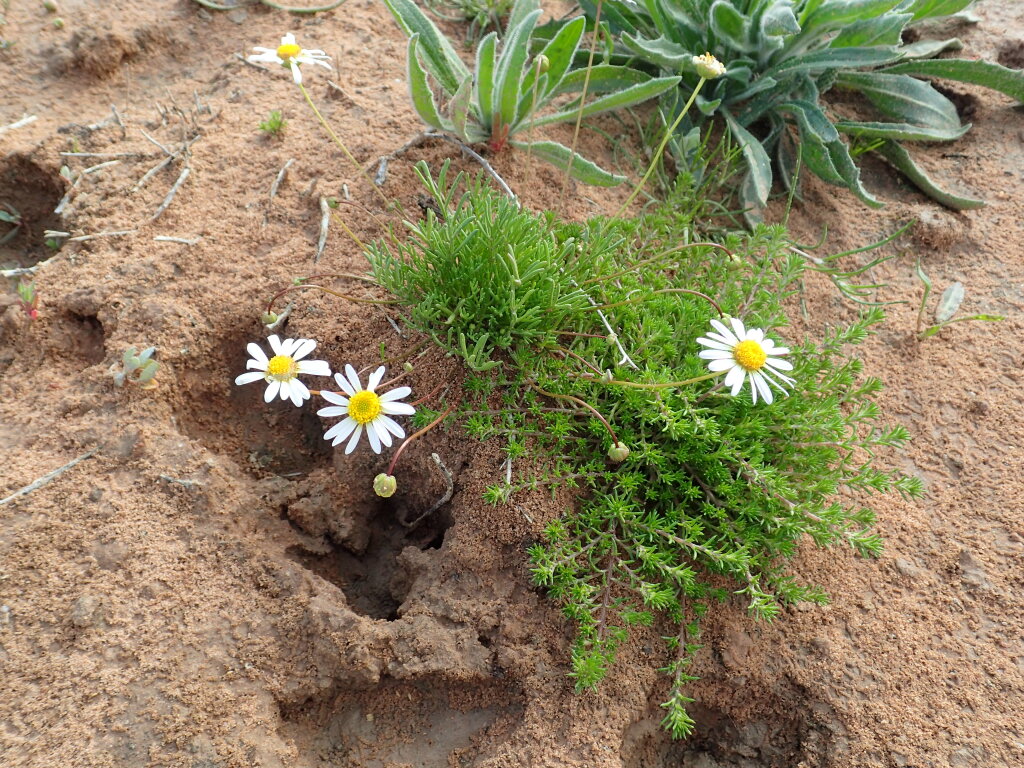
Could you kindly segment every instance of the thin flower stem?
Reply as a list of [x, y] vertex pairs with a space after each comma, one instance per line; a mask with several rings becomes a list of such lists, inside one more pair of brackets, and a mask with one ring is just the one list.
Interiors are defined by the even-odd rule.
[[582, 363], [591, 370], [593, 371], [599, 376], [603, 375], [603, 372], [584, 358], [571, 350], [561, 347], [557, 347], [556, 349], [566, 355], [573, 357]]
[[701, 297], [713, 305], [718, 312], [720, 316], [725, 317], [724, 313], [719, 304], [713, 299], [702, 292], [689, 289], [677, 288], [670, 288], [655, 291], [648, 295], [603, 305], [595, 305], [585, 309], [592, 309], [603, 310], [631, 304], [639, 303], [659, 294], [680, 293]]
[[653, 173], [661, 157], [665, 147], [676, 129], [683, 119], [706, 81], [702, 76], [697, 85], [694, 89], [680, 114], [666, 132], [658, 148], [655, 153], [645, 174], [633, 191], [617, 212], [615, 217], [621, 217], [643, 188]]
[[580, 131], [585, 103], [588, 92], [591, 74], [600, 32], [600, 24], [603, 5], [603, 0], [597, 0], [597, 4], [594, 25], [594, 38], [589, 53], [586, 71], [580, 97], [580, 101], [575, 124], [565, 176], [560, 194], [559, 208], [563, 208], [566, 193], [571, 173]]
[[365, 245], [354, 233], [344, 220], [336, 212], [333, 215], [334, 220], [343, 228], [345, 232], [356, 244], [360, 249], [360, 250], [365, 252], [367, 250]]
[[696, 242], [678, 246], [663, 252], [657, 255], [633, 264], [629, 268], [613, 274], [605, 276], [599, 276], [583, 281], [582, 285], [606, 281], [618, 278], [634, 272], [639, 268], [646, 265], [657, 262], [672, 254], [688, 248], [697, 247], [708, 247], [717, 248], [723, 251], [731, 257], [733, 255], [730, 250], [719, 244], [711, 242]]
[[435, 389], [423, 397], [413, 402], [409, 403], [409, 405], [416, 406], [430, 399], [436, 395], [440, 391], [444, 385], [443, 381], [442, 383], [439, 383]]
[[428, 432], [443, 421], [452, 411], [454, 411], [458, 404], [457, 403], [452, 405], [436, 419], [428, 425], [407, 438], [396, 451], [390, 463], [386, 472], [387, 475], [393, 475], [395, 467], [399, 458], [406, 447], [412, 442]]
[[274, 303], [281, 297], [290, 292], [295, 290], [312, 289], [316, 289], [331, 295], [358, 303], [385, 305], [392, 305], [402, 303], [398, 300], [379, 300], [360, 298], [338, 292], [316, 284], [305, 283], [298, 285], [292, 285], [285, 288], [280, 291], [273, 297], [268, 305], [267, 311], [271, 313]]
[[372, 180], [331, 127], [325, 119], [313, 101], [304, 85], [300, 81], [297, 85], [319, 121], [333, 141], [343, 152], [350, 161], [370, 184], [371, 188], [377, 193], [386, 206], [389, 202], [387, 198], [379, 188], [374, 184]]
[[718, 377], [726, 373], [726, 371], [719, 372], [711, 372], [698, 377], [685, 380], [656, 384], [635, 382], [612, 379], [598, 379], [590, 378], [589, 374], [579, 378], [585, 378], [589, 381], [621, 386], [643, 389], [650, 389], [654, 390], [680, 387], [691, 384]]
[[553, 398], [567, 400], [574, 402], [590, 410], [602, 423], [612, 438], [614, 444], [619, 444], [619, 440], [614, 430], [602, 414], [595, 408], [581, 399], [570, 395], [558, 394], [547, 391], [535, 385], [531, 385], [533, 389], [542, 395]]
[[558, 331], [555, 335], [559, 335], [590, 338], [607, 339], [607, 336], [599, 334], [594, 334], [577, 332], [565, 331]]

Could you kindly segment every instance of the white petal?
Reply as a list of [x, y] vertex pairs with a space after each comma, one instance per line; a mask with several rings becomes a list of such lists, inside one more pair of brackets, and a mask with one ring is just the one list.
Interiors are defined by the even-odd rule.
[[330, 391], [321, 390], [321, 397], [328, 401], [336, 405], [348, 407], [349, 399]]
[[736, 397], [742, 387], [745, 375], [745, 371], [742, 367], [737, 365], [726, 375], [724, 382], [725, 386], [731, 388], [731, 395]]
[[708, 370], [712, 372], [719, 372], [731, 369], [735, 367], [739, 367], [733, 359], [729, 358], [730, 359], [725, 359], [711, 360], [708, 364]]
[[296, 40], [295, 35], [290, 32], [281, 37], [281, 45], [296, 45]]
[[266, 354], [258, 344], [251, 342], [247, 344], [246, 349], [253, 360], [264, 364], [264, 370], [266, 364], [269, 362]]
[[740, 319], [731, 316], [730, 321], [731, 325], [736, 335], [739, 340], [744, 340], [747, 334], [744, 324]]
[[367, 427], [366, 432], [372, 450], [377, 454], [381, 454], [381, 441], [371, 421], [371, 423]]
[[302, 374], [320, 376], [330, 376], [331, 374], [329, 363], [327, 361], [313, 360], [298, 361], [297, 367], [297, 371]]
[[728, 338], [721, 334], [713, 332], [707, 332], [706, 336], [710, 340], [724, 345], [730, 348], [734, 347], [738, 341], [730, 342]]
[[252, 359], [247, 361], [246, 368], [265, 372], [269, 364], [269, 361], [260, 361]]
[[335, 406], [330, 406], [317, 410], [317, 415], [326, 418], [341, 416], [346, 415], [348, 411], [347, 408]]
[[771, 356], [790, 354], [790, 349], [783, 347], [773, 347], [765, 349]]
[[242, 385], [254, 382], [265, 378], [265, 373], [261, 371], [251, 372], [241, 374], [235, 378], [235, 385]]
[[714, 328], [718, 331], [724, 342], [732, 346], [734, 346], [740, 342], [729, 329], [720, 321], [716, 319], [712, 319], [710, 322]]
[[279, 394], [282, 401], [289, 399], [291, 395], [291, 380], [280, 381], [280, 390]]
[[353, 393], [362, 390], [362, 386], [357, 373], [351, 364], [346, 364], [345, 369], [345, 373], [353, 389]]
[[276, 50], [260, 46], [254, 46], [252, 49], [261, 53], [273, 53], [276, 55]]
[[[388, 431], [400, 439], [405, 438], [405, 431], [397, 422], [386, 416], [382, 415], [377, 417], [376, 421], [383, 425], [386, 429]], [[388, 442], [389, 446], [392, 443]]]
[[775, 368], [788, 371], [793, 370], [793, 365], [789, 362], [785, 360], [770, 357], [766, 359], [766, 365]]
[[[279, 64], [283, 61], [277, 56], [276, 52], [265, 49], [261, 49], [267, 52], [256, 55], [251, 55], [247, 57], [247, 60], [252, 63], [264, 63]], [[258, 47], [253, 50], [262, 50]]]
[[281, 342], [281, 352], [280, 354], [289, 356], [294, 358], [293, 351], [303, 340], [301, 339], [296, 339], [288, 338]]
[[305, 357], [313, 351], [317, 345], [317, 341], [310, 339], [300, 339], [291, 353], [292, 359], [299, 360]]
[[367, 387], [367, 391], [374, 392], [376, 387], [378, 386], [383, 377], [385, 372], [385, 367], [380, 365], [369, 377]]
[[293, 60], [289, 60], [288, 65], [291, 69], [294, 82], [301, 85], [302, 81], [301, 69], [297, 63]]
[[[788, 394], [785, 386], [770, 375], [766, 369], [762, 368], [760, 372], [767, 382], [784, 393]], [[776, 371], [772, 371], [773, 374], [787, 384], [791, 385], [795, 384], [795, 380], [791, 379]]]
[[767, 404], [771, 404], [773, 401], [773, 395], [771, 389], [760, 373], [755, 372], [751, 374], [751, 379]]
[[764, 340], [764, 331], [760, 329], [755, 328], [751, 328], [747, 330], [747, 339], [752, 340], [761, 344]]
[[415, 413], [415, 408], [411, 405], [403, 403], [393, 402], [381, 402], [381, 413], [392, 415], [411, 415]]
[[297, 379], [293, 379], [290, 383], [291, 391], [291, 401], [297, 406], [301, 406], [303, 401], [310, 398], [310, 394], [309, 390], [304, 383]]
[[354, 396], [355, 392], [351, 385], [341, 372], [336, 372], [334, 375], [334, 379], [341, 389], [349, 396]]
[[309, 63], [315, 64], [323, 66], [328, 69], [333, 71], [333, 68], [329, 62], [329, 58], [325, 55], [324, 59], [311, 59]]
[[351, 454], [354, 450], [358, 442], [363, 430], [363, 426], [358, 424], [357, 425], [345, 450], [345, 454]]
[[379, 415], [370, 425], [383, 445], [389, 448], [392, 444], [392, 438], [386, 426], [381, 422], [381, 418]]
[[277, 380], [272, 380], [268, 385], [267, 389], [265, 392], [264, 398], [266, 403], [270, 403], [277, 395], [279, 391], [281, 383]]
[[349, 417], [331, 427], [325, 434], [325, 440], [333, 440], [333, 445], [337, 446], [348, 437], [357, 426], [357, 422], [353, 419]]
[[732, 351], [728, 350], [708, 349], [710, 350], [704, 350], [698, 353], [699, 357], [706, 360], [710, 360], [733, 359], [733, 355]]
[[282, 352], [282, 345], [279, 338], [276, 334], [268, 337], [268, 343], [270, 344], [271, 348], [275, 355], [279, 355], [286, 354]]
[[397, 388], [381, 395], [379, 399], [383, 402], [388, 402], [401, 399], [411, 394], [411, 388], [407, 386]]
[[697, 343], [710, 349], [726, 351], [731, 351], [734, 345], [730, 345], [716, 339], [712, 339], [703, 337], [696, 338]]

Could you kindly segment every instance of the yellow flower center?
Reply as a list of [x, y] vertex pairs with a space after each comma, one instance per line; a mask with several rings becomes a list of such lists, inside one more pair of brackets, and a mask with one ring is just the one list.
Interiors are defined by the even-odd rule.
[[758, 342], [751, 340], [746, 340], [737, 344], [733, 349], [733, 354], [734, 358], [739, 365], [747, 371], [753, 372], [758, 370], [763, 367], [767, 359], [767, 355], [763, 348]]
[[279, 45], [276, 51], [278, 57], [283, 60], [287, 60], [298, 56], [302, 50], [300, 46], [293, 43]]
[[373, 392], [363, 390], [358, 392], [350, 398], [348, 408], [348, 415], [355, 420], [358, 424], [363, 425], [370, 423], [381, 413], [381, 401], [378, 395]]
[[297, 372], [297, 364], [294, 359], [289, 356], [281, 355], [277, 355], [270, 359], [268, 363], [267, 372], [268, 376], [279, 381], [285, 381], [294, 378]]

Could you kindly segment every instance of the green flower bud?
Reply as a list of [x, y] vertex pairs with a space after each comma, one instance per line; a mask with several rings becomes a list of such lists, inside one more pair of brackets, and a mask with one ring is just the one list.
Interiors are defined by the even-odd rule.
[[621, 463], [629, 456], [630, 452], [629, 448], [623, 442], [618, 442], [609, 448], [608, 455], [609, 460], [616, 464]]
[[403, 363], [403, 370], [408, 373], [413, 371], [414, 367], [412, 363], [408, 361], [407, 361]]
[[264, 312], [260, 317], [261, 322], [265, 325], [272, 325], [278, 321], [279, 317], [275, 312], [269, 311], [271, 312]]
[[395, 477], [384, 473], [380, 473], [374, 478], [373, 485], [374, 492], [379, 496], [385, 498], [391, 497], [395, 492], [397, 488], [397, 482]]
[[535, 65], [537, 68], [539, 73], [545, 73], [548, 71], [550, 64], [548, 57], [546, 55], [540, 54], [535, 60]]

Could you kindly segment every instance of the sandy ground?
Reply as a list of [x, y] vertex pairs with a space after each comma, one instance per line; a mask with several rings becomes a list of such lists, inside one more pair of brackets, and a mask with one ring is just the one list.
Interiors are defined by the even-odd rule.
[[[480, 498], [502, 463], [498, 452], [455, 433], [434, 433], [408, 453], [401, 493], [385, 503], [365, 486], [387, 461], [366, 451], [345, 459], [326, 449], [315, 407], [263, 406], [258, 387], [233, 387], [266, 298], [297, 275], [365, 268], [359, 250], [335, 227], [316, 266], [320, 195], [341, 195], [344, 184], [368, 210], [345, 208], [350, 227], [363, 240], [377, 236], [383, 211], [367, 185], [318, 132], [285, 73], [257, 71], [235, 57], [290, 30], [337, 58], [336, 89], [310, 72], [310, 91], [361, 162], [391, 152], [419, 132], [404, 86], [404, 42], [381, 3], [351, 0], [335, 12], [301, 19], [265, 9], [211, 15], [187, 0], [61, 0], [62, 30], [36, 2], [13, 0], [2, 35], [16, 46], [0, 53], [0, 126], [34, 114], [38, 120], [0, 136], [0, 201], [18, 201], [29, 231], [0, 249], [0, 269], [50, 258], [40, 233], [48, 227], [81, 234], [132, 230], [68, 245], [36, 273], [43, 307], [34, 323], [14, 304], [12, 280], [0, 286], [0, 497], [83, 454], [90, 456], [46, 486], [0, 508], [0, 766], [337, 766], [650, 768], [654, 766], [1018, 766], [1024, 764], [1024, 427], [1020, 418], [1024, 289], [1024, 119], [1009, 99], [973, 87], [951, 85], [975, 129], [957, 144], [922, 148], [917, 154], [942, 183], [989, 199], [984, 210], [958, 214], [935, 207], [878, 164], [867, 164], [867, 183], [892, 202], [874, 214], [845, 194], [811, 183], [791, 222], [799, 239], [812, 243], [827, 223], [830, 251], [860, 246], [916, 216], [921, 222], [874, 275], [895, 304], [883, 329], [863, 348], [867, 372], [887, 381], [881, 410], [913, 432], [912, 445], [885, 458], [926, 481], [921, 502], [881, 499], [876, 504], [888, 549], [878, 562], [807, 548], [796, 567], [834, 594], [832, 606], [792, 611], [774, 625], [753, 624], [738, 603], [710, 618], [696, 668], [698, 736], [673, 744], [658, 730], [662, 652], [656, 629], [627, 646], [610, 679], [595, 693], [577, 697], [566, 677], [571, 628], [527, 578], [525, 548], [562, 507], [542, 496], [491, 509]], [[413, 350], [420, 339], [396, 333], [381, 310], [304, 295], [288, 321], [287, 334], [320, 339], [319, 357], [363, 365]], [[962, 323], [923, 343], [914, 339], [918, 256], [939, 288], [959, 279], [968, 287], [964, 311], [1007, 314], [1004, 323]], [[1024, 5], [992, 0], [979, 5], [980, 24], [964, 33], [969, 53], [1021, 67]], [[529, 206], [552, 206], [560, 181], [553, 170], [504, 154], [493, 162]], [[793, 333], [813, 334], [855, 312], [825, 280], [810, 278]], [[159, 347], [158, 389], [114, 388], [108, 369], [128, 345]], [[452, 149], [428, 144], [391, 161], [384, 192], [415, 211], [414, 160], [439, 163]], [[459, 387], [457, 363], [430, 351], [418, 359], [409, 383], [424, 394], [440, 379]], [[574, 218], [612, 210], [627, 191], [572, 188], [563, 211]], [[455, 476], [454, 498], [439, 511], [408, 527], [445, 489], [429, 454], [436, 451]], [[60, 219], [51, 213], [69, 186], [57, 174], [62, 161], [77, 172], [116, 159], [80, 179]], [[283, 137], [268, 140], [255, 127], [274, 108], [291, 120]], [[190, 174], [160, 218], [152, 217], [187, 164]], [[179, 155], [139, 187], [140, 178], [166, 157], [158, 143]], [[588, 138], [586, 153], [611, 163], [607, 146]], [[293, 160], [273, 202], [268, 191], [288, 161]]]

